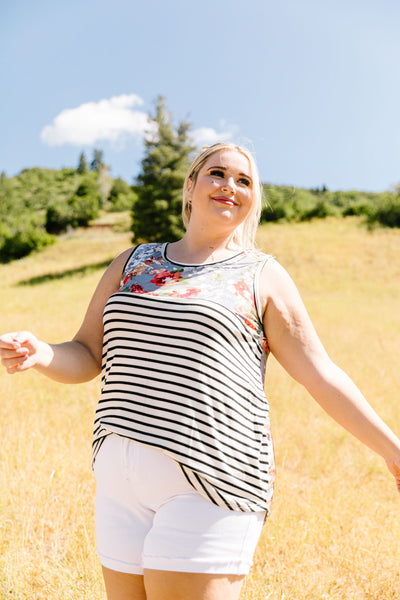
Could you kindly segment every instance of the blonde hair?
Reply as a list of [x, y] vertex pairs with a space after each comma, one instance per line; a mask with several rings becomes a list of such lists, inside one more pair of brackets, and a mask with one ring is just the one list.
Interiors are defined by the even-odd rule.
[[189, 189], [189, 181], [191, 184], [191, 190], [195, 186], [199, 172], [206, 162], [208, 158], [217, 152], [226, 150], [239, 152], [245, 156], [249, 162], [250, 166], [253, 183], [252, 187], [253, 199], [253, 206], [251, 210], [244, 221], [238, 226], [233, 235], [232, 241], [243, 248], [254, 247], [255, 243], [255, 237], [261, 214], [262, 206], [262, 190], [257, 167], [254, 157], [246, 148], [230, 143], [221, 142], [204, 148], [200, 154], [195, 158], [187, 173], [183, 187], [183, 194], [182, 217], [183, 222], [186, 228], [191, 218], [191, 207]]

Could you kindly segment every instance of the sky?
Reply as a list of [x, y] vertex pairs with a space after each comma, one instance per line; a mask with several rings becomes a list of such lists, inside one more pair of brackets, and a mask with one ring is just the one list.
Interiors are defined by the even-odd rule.
[[177, 125], [182, 120], [191, 122], [191, 134], [198, 147], [225, 140], [245, 145], [254, 152], [263, 182], [310, 188], [326, 186], [331, 190], [385, 191], [400, 183], [400, 1], [391, 0], [154, 0], [4, 0], [0, 3], [0, 170], [11, 176], [33, 166], [49, 168], [76, 167], [82, 150], [90, 161], [94, 147], [102, 150], [112, 175], [133, 183], [144, 154], [143, 142], [156, 97], [163, 95]]

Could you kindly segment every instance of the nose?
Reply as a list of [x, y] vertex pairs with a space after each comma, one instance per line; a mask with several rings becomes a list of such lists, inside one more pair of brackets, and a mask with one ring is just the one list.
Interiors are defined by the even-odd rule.
[[229, 177], [224, 181], [222, 186], [221, 187], [223, 191], [234, 193], [234, 192], [236, 188], [235, 183], [233, 177]]

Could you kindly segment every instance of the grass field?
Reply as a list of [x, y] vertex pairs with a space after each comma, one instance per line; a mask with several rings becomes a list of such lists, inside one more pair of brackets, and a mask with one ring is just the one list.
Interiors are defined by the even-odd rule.
[[[277, 461], [277, 481], [273, 510], [257, 549], [254, 567], [244, 586], [241, 600], [400, 600], [400, 498], [382, 461], [333, 423], [306, 394], [271, 358], [267, 372], [266, 392], [270, 400]], [[95, 548], [93, 519], [94, 481], [89, 467], [92, 423], [100, 382], [65, 387], [31, 372], [12, 377], [0, 372], [1, 465], [0, 476], [0, 598], [17, 600], [103, 600], [105, 596]], [[323, 342], [334, 360], [348, 372], [388, 424], [400, 434], [400, 230], [367, 232], [356, 219], [338, 221], [332, 220], [292, 225], [267, 225], [259, 230], [259, 247], [277, 257], [295, 279]], [[70, 338], [79, 325], [86, 306], [103, 269], [103, 265], [130, 244], [128, 234], [97, 228], [64, 237], [59, 243], [40, 254], [0, 267], [0, 332], [26, 328], [52, 343]]]

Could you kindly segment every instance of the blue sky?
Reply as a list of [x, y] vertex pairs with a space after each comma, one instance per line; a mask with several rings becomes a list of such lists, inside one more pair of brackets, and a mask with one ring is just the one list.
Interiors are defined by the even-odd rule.
[[224, 138], [249, 146], [255, 153], [263, 182], [309, 187], [326, 186], [330, 189], [386, 190], [400, 182], [400, 3], [396, 0], [202, 0], [194, 3], [189, 0], [9, 0], [0, 4], [0, 60], [2, 89], [0, 96], [0, 168], [10, 176], [29, 166], [49, 167], [76, 166], [82, 149], [90, 159], [94, 147], [102, 149], [113, 174], [132, 182], [140, 167], [147, 113], [152, 110], [157, 95], [164, 95], [176, 122], [185, 119], [192, 123], [193, 136], [200, 145]]

